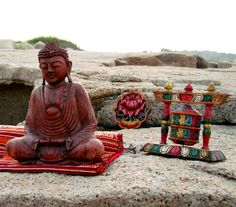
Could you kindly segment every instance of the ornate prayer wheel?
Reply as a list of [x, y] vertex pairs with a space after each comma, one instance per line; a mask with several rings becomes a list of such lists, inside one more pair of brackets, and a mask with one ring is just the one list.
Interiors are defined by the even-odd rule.
[[199, 135], [200, 131], [201, 119], [202, 115], [197, 111], [187, 104], [184, 104], [184, 108], [179, 111], [173, 111], [171, 114], [171, 126], [170, 135], [169, 139], [173, 141], [173, 142], [177, 144], [188, 145], [193, 145], [199, 142]]
[[[177, 157], [189, 159], [194, 159], [213, 162], [220, 161], [224, 161], [226, 158], [221, 150], [209, 150], [209, 143], [211, 135], [211, 123], [213, 114], [212, 111], [213, 105], [217, 105], [225, 103], [230, 95], [226, 93], [220, 93], [216, 91], [214, 83], [210, 83], [207, 88], [207, 92], [193, 92], [193, 88], [191, 83], [189, 83], [185, 86], [184, 91], [173, 91], [173, 85], [171, 82], [167, 82], [163, 89], [153, 90], [156, 101], [165, 103], [161, 123], [161, 137], [160, 144], [153, 144], [149, 143], [145, 144], [142, 150], [150, 154], [152, 154]], [[191, 106], [194, 104], [201, 104], [205, 105], [205, 110], [203, 116]], [[202, 145], [201, 149], [193, 147], [191, 146], [199, 142], [200, 127], [202, 122], [203, 127], [202, 134]], [[171, 104], [175, 102], [180, 107], [175, 111], [171, 111]], [[168, 145], [167, 138], [179, 145]]]

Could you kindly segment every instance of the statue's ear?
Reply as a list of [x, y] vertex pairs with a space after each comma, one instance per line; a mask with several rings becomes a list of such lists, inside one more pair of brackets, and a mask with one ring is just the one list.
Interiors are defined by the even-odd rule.
[[72, 62], [70, 61], [68, 61], [68, 70], [66, 75], [68, 79], [69, 82], [72, 82], [71, 76], [70, 75], [72, 67]]
[[72, 61], [68, 61], [68, 63], [67, 63], [69, 67], [68, 66], [69, 70], [69, 74], [71, 72], [72, 66]]

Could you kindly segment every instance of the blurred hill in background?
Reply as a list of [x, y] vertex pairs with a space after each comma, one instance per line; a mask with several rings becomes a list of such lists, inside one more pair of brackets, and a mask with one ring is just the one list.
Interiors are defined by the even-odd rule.
[[186, 50], [180, 51], [174, 51], [167, 49], [162, 49], [161, 52], [172, 52], [184, 54], [194, 55], [198, 55], [202, 57], [208, 61], [209, 62], [220, 62], [224, 61], [236, 63], [236, 54], [228, 53], [220, 53], [213, 51], [206, 50], [200, 51], [190, 51]]
[[[57, 38], [58, 37], [50, 36], [41, 36], [25, 41], [27, 42], [19, 41], [14, 41], [14, 48], [17, 49], [30, 49], [32, 48], [41, 49], [40, 47], [44, 47], [44, 45], [50, 41], [56, 42], [60, 47], [66, 48], [70, 48], [76, 50], [83, 50], [80, 48], [74, 43], [70, 41]], [[39, 48], [38, 47], [39, 45]]]

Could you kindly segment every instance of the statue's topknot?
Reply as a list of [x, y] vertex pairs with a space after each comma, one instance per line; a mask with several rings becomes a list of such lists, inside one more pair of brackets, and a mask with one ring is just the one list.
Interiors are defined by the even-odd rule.
[[57, 43], [53, 42], [48, 42], [43, 49], [40, 50], [38, 54], [38, 59], [42, 58], [46, 58], [55, 56], [59, 56], [57, 55], [64, 57], [66, 61], [69, 61], [69, 59], [67, 51], [64, 49], [59, 47]]

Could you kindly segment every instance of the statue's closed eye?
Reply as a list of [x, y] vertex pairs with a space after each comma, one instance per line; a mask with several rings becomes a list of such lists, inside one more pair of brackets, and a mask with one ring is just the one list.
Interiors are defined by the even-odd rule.
[[39, 67], [42, 69], [47, 69], [48, 67], [48, 65], [44, 63], [42, 63], [42, 65], [41, 63]]

